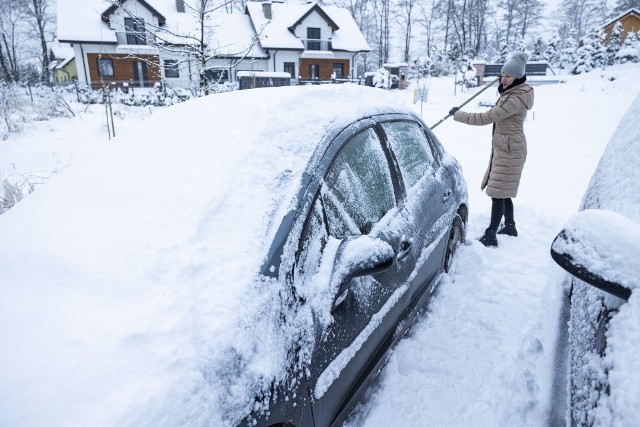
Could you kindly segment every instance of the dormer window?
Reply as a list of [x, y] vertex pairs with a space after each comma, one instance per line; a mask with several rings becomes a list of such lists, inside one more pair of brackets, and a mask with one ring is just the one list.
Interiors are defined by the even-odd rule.
[[321, 50], [321, 32], [320, 28], [308, 27], [307, 30], [307, 50], [314, 50], [318, 51]]
[[145, 26], [144, 21], [138, 19], [130, 18], [125, 18], [126, 44], [131, 45], [146, 45], [146, 41]]

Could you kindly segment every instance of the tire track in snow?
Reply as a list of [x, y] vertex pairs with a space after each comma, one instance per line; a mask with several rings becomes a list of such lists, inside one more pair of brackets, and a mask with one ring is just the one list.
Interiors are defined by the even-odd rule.
[[396, 425], [411, 426], [479, 426], [545, 425], [555, 344], [551, 330], [557, 327], [559, 309], [554, 302], [561, 293], [555, 280], [550, 280], [549, 275], [555, 268], [549, 254], [549, 245], [563, 221], [548, 217], [533, 208], [524, 208], [518, 216], [520, 237], [499, 236], [499, 248], [486, 248], [475, 240], [483, 231], [488, 219], [487, 212], [471, 216], [467, 241], [457, 255], [455, 272], [441, 282], [427, 310], [397, 347], [365, 402], [360, 405], [346, 425], [351, 427]]

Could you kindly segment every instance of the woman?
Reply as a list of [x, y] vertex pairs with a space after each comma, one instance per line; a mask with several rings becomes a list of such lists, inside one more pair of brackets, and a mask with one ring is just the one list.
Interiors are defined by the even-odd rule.
[[[525, 53], [517, 53], [502, 66], [500, 82], [498, 89], [500, 96], [495, 107], [484, 113], [469, 113], [461, 111], [455, 106], [449, 112], [456, 121], [472, 125], [485, 125], [493, 123], [492, 146], [491, 159], [487, 170], [483, 178], [481, 186], [492, 199], [491, 223], [479, 241], [487, 247], [498, 247], [496, 233], [517, 236], [512, 198], [516, 197], [522, 171], [526, 159], [527, 151], [526, 139], [523, 130], [523, 124], [528, 110], [532, 108], [534, 101], [534, 92], [532, 87], [526, 83], [525, 68], [527, 57]], [[503, 215], [505, 219], [505, 225], [498, 231]]]

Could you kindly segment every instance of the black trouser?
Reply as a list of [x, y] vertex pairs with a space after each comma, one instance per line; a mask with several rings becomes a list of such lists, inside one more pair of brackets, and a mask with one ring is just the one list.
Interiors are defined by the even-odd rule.
[[511, 223], [515, 223], [514, 218], [514, 212], [513, 203], [511, 198], [492, 198], [492, 203], [491, 220], [489, 228], [493, 230], [497, 230], [504, 215], [504, 219], [505, 217], [505, 222]]

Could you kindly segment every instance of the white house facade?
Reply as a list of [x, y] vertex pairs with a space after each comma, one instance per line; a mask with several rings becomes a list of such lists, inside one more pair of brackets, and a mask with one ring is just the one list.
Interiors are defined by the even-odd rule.
[[74, 49], [79, 83], [95, 88], [107, 86], [152, 87], [159, 84], [177, 87], [192, 87], [206, 81], [238, 81], [238, 73], [289, 73], [291, 84], [343, 80], [356, 75], [353, 70], [356, 54], [369, 51], [369, 47], [348, 10], [336, 7], [322, 6], [316, 3], [298, 4], [248, 1], [244, 14], [210, 14], [204, 23], [199, 22], [182, 0], [58, 0], [58, 40], [72, 45]]

